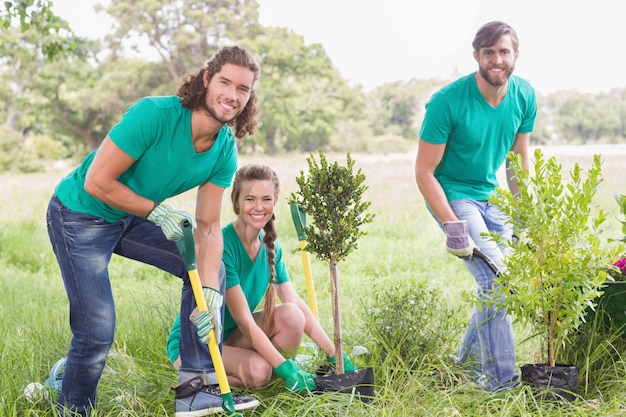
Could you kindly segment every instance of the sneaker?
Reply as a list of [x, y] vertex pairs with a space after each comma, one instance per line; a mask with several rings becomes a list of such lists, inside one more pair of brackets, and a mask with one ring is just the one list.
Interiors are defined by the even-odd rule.
[[62, 381], [65, 364], [66, 359], [65, 357], [58, 360], [53, 366], [49, 374], [49, 378], [44, 381], [44, 386], [49, 387], [55, 391], [60, 392], [62, 388]]
[[[175, 414], [176, 417], [200, 417], [223, 412], [223, 402], [220, 390], [218, 385], [203, 385], [202, 377], [198, 376], [181, 384], [175, 388], [176, 397]], [[239, 411], [246, 410], [254, 408], [259, 405], [259, 401], [252, 397], [240, 396], [233, 396], [234, 410]]]

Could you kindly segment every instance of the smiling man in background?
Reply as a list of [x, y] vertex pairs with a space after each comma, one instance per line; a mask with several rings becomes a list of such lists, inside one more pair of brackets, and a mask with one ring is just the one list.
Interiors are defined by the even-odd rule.
[[[468, 368], [479, 384], [489, 390], [507, 389], [516, 385], [518, 377], [515, 367], [515, 346], [511, 321], [506, 311], [484, 303], [498, 289], [494, 284], [495, 275], [483, 262], [472, 256], [474, 251], [479, 250], [503, 270], [504, 249], [482, 234], [496, 231], [506, 239], [511, 238], [511, 229], [502, 213], [487, 201], [498, 185], [496, 175], [510, 150], [520, 154], [527, 170], [529, 133], [533, 130], [536, 113], [536, 99], [534, 90], [529, 83], [513, 74], [518, 55], [518, 38], [516, 32], [506, 23], [495, 21], [485, 24], [477, 31], [472, 45], [474, 58], [478, 64], [478, 70], [447, 85], [433, 95], [427, 105], [421, 130], [415, 168], [418, 187], [430, 211], [446, 235], [446, 250], [464, 260], [465, 265], [475, 279], [481, 304], [475, 309], [465, 334], [456, 360]], [[518, 187], [507, 162], [507, 180], [510, 190], [515, 194]]]

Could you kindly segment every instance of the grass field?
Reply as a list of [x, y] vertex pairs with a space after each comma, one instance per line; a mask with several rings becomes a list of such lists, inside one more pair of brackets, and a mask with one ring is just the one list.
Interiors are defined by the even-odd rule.
[[[263, 404], [248, 416], [587, 416], [626, 415], [626, 365], [620, 340], [601, 345], [597, 341], [580, 347], [602, 363], [595, 374], [582, 381], [581, 399], [561, 407], [537, 402], [530, 391], [524, 387], [504, 393], [485, 393], [466, 381], [447, 357], [460, 338], [469, 308], [466, 294], [473, 290], [473, 281], [459, 260], [445, 253], [444, 237], [425, 208], [415, 184], [413, 171], [414, 154], [369, 155], [352, 154], [356, 167], [363, 170], [369, 188], [365, 196], [376, 216], [355, 251], [339, 266], [344, 349], [361, 344], [373, 352], [369, 360], [359, 358], [358, 365], [374, 367], [377, 383], [376, 401], [366, 405], [345, 395], [299, 396], [286, 392], [278, 381], [253, 393]], [[28, 382], [44, 381], [51, 366], [66, 353], [70, 337], [67, 300], [45, 228], [45, 210], [50, 195], [65, 170], [41, 174], [0, 176], [0, 298], [1, 335], [0, 354], [0, 416], [53, 416], [46, 400], [30, 403], [22, 391]], [[178, 307], [180, 280], [142, 264], [115, 257], [109, 265], [118, 314], [116, 339], [99, 387], [99, 407], [93, 416], [173, 416], [176, 375], [165, 354], [165, 339]], [[429, 289], [439, 291], [439, 304], [421, 306], [446, 323], [447, 338], [434, 350], [415, 355], [410, 361], [371, 338], [369, 316], [387, 289], [409, 290], [414, 283], [422, 283]], [[301, 170], [307, 172], [306, 154], [280, 157], [242, 156], [239, 163], [260, 162], [271, 165], [282, 179], [282, 193], [277, 212], [279, 239], [287, 254], [286, 263], [298, 291], [307, 300], [300, 254], [288, 254], [299, 247], [286, 199], [296, 188], [295, 178]], [[604, 181], [597, 202], [611, 214], [607, 238], [620, 235], [613, 192], [626, 193], [626, 152], [620, 147], [602, 148]], [[311, 257], [321, 323], [330, 335], [333, 331], [328, 265]], [[591, 161], [593, 150], [566, 148], [545, 148], [545, 154], [556, 155], [566, 171], [577, 161], [585, 169]], [[523, 330], [516, 329], [518, 364], [534, 362], [538, 352]], [[193, 212], [195, 192], [188, 192], [173, 199], [173, 206]], [[234, 217], [228, 195], [224, 200], [223, 223]], [[327, 159], [345, 164], [345, 155], [329, 155]]]

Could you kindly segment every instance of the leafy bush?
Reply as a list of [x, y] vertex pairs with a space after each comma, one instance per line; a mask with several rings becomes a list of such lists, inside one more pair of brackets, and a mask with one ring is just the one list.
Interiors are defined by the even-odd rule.
[[[510, 220], [520, 239], [508, 243], [509, 255], [504, 259], [507, 269], [498, 279], [498, 284], [511, 288], [511, 294], [504, 298], [498, 298], [497, 303], [523, 324], [531, 326], [533, 333], [541, 337], [545, 350], [545, 362], [553, 367], [559, 361], [559, 349], [566, 344], [568, 335], [577, 329], [585, 318], [586, 310], [600, 294], [600, 288], [607, 275], [606, 271], [610, 268], [611, 253], [602, 244], [600, 236], [606, 215], [594, 202], [597, 191], [602, 180], [600, 155], [594, 155], [592, 164], [585, 179], [580, 165], [576, 162], [567, 179], [561, 174], [562, 168], [555, 157], [546, 158], [539, 148], [534, 151], [534, 169], [530, 172], [525, 170], [520, 156], [510, 153], [511, 165], [516, 175], [519, 192], [514, 196], [510, 191], [499, 188], [491, 200]], [[497, 235], [491, 235], [496, 240], [502, 239]]]
[[40, 159], [49, 160], [56, 160], [66, 156], [67, 151], [61, 142], [54, 140], [48, 136], [38, 134], [34, 134], [29, 136], [26, 142], [27, 146], [35, 152]]
[[21, 133], [12, 128], [4, 125], [0, 127], [0, 172], [21, 172], [26, 173], [31, 172], [35, 172], [43, 170], [43, 164], [38, 159], [37, 153], [32, 149], [26, 146]]
[[439, 289], [428, 289], [426, 283], [412, 280], [390, 285], [388, 283], [376, 285], [372, 300], [365, 306], [364, 331], [373, 347], [381, 351], [373, 357], [379, 357], [383, 362], [389, 355], [397, 355], [398, 359], [410, 368], [417, 369], [426, 356], [434, 357], [451, 354], [463, 326], [460, 319], [463, 315], [446, 307]]

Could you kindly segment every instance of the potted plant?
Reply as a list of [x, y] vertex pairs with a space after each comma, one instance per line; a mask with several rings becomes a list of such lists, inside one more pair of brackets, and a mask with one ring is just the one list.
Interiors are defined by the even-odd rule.
[[302, 225], [304, 234], [307, 238], [307, 250], [315, 255], [318, 259], [327, 261], [330, 269], [332, 306], [334, 326], [335, 362], [336, 374], [330, 376], [330, 382], [317, 378], [316, 383], [319, 387], [331, 387], [349, 388], [344, 385], [361, 384], [361, 392], [367, 393], [370, 398], [373, 392], [373, 373], [370, 368], [344, 375], [344, 369], [340, 304], [339, 269], [338, 264], [346, 258], [348, 254], [357, 248], [357, 240], [366, 233], [360, 228], [373, 220], [374, 215], [366, 213], [371, 203], [362, 201], [362, 195], [368, 188], [364, 184], [365, 176], [360, 169], [354, 174], [354, 160], [347, 154], [347, 166], [342, 166], [337, 163], [329, 164], [323, 153], [319, 151], [319, 164], [311, 154], [307, 160], [309, 167], [308, 177], [301, 171], [296, 180], [300, 190], [291, 194], [288, 203], [292, 206], [299, 206], [314, 222], [306, 226]]
[[[601, 179], [601, 160], [599, 155], [595, 155], [584, 179], [579, 164], [575, 164], [566, 180], [561, 173], [562, 168], [554, 156], [546, 160], [540, 149], [536, 149], [533, 158], [533, 168], [525, 172], [520, 155], [510, 154], [510, 167], [517, 179], [518, 191], [515, 196], [509, 190], [499, 189], [490, 200], [510, 218], [514, 233], [519, 237], [509, 242], [498, 242], [508, 246], [508, 253], [504, 261], [506, 267], [497, 282], [510, 290], [506, 297], [494, 300], [518, 321], [532, 329], [532, 335], [541, 338], [542, 363], [522, 365], [522, 382], [543, 390], [541, 398], [573, 400], [577, 391], [577, 366], [559, 363], [559, 351], [567, 343], [569, 335], [578, 328], [585, 319], [586, 308], [592, 307], [608, 274], [611, 256], [601, 243], [602, 225], [606, 219], [605, 213], [593, 204]], [[494, 241], [502, 239], [493, 234]]]

